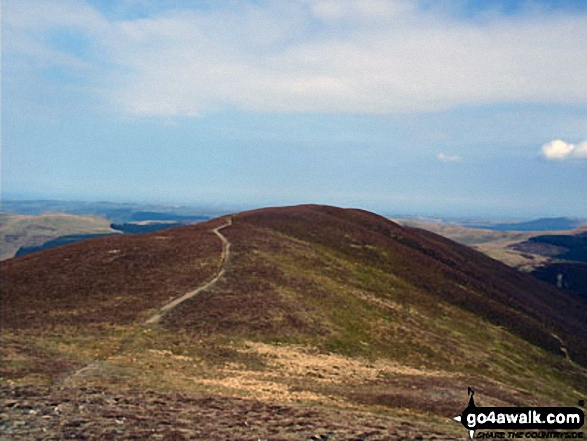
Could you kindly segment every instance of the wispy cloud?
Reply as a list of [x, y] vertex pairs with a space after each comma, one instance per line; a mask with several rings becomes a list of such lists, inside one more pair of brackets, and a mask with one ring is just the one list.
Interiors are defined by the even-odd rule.
[[461, 157], [457, 155], [447, 155], [443, 153], [438, 153], [438, 155], [436, 156], [439, 161], [447, 163], [453, 162], [459, 162], [461, 161]]
[[[221, 108], [234, 108], [257, 112], [352, 113], [371, 114], [439, 110], [465, 105], [478, 105], [499, 102], [560, 103], [587, 103], [587, 84], [577, 72], [587, 71], [587, 17], [580, 14], [543, 14], [536, 12], [505, 17], [498, 15], [476, 24], [458, 19], [443, 9], [419, 9], [417, 0], [300, 0], [289, 2], [231, 2], [207, 10], [173, 9], [140, 19], [108, 20], [87, 3], [67, 0], [44, 0], [42, 9], [36, 0], [9, 0], [6, 12], [8, 51], [29, 51], [29, 56], [42, 58], [44, 52], [70, 69], [75, 55], [51, 46], [51, 35], [57, 30], [69, 29], [82, 34], [91, 41], [92, 56], [100, 65], [111, 65], [114, 69], [105, 73], [108, 85], [99, 92], [121, 111], [141, 115], [194, 115]], [[27, 47], [11, 45], [10, 41], [28, 42]]]
[[557, 161], [573, 159], [587, 159], [587, 141], [577, 144], [571, 144], [561, 140], [554, 140], [542, 146], [542, 153], [545, 158], [549, 160], [559, 160]]

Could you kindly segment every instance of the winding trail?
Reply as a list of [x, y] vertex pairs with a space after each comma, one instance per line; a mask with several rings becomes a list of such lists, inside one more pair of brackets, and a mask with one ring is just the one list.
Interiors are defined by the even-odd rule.
[[[158, 323], [163, 317], [167, 313], [178, 305], [191, 298], [214, 285], [224, 274], [226, 270], [227, 263], [230, 257], [230, 248], [231, 244], [228, 239], [219, 231], [232, 225], [232, 217], [228, 217], [226, 223], [212, 230], [220, 239], [222, 242], [221, 265], [215, 277], [205, 284], [173, 300], [162, 307], [155, 314], [141, 324], [146, 326]], [[104, 368], [104, 361], [95, 360], [61, 380], [60, 383], [68, 383], [77, 379], [100, 374]], [[132, 338], [129, 335], [121, 344], [116, 353], [120, 353]]]
[[225, 236], [219, 231], [232, 225], [232, 217], [229, 217], [226, 224], [217, 227], [212, 230], [220, 239], [222, 242], [221, 266], [218, 272], [214, 278], [205, 284], [195, 289], [168, 303], [159, 309], [160, 310], [144, 322], [143, 325], [149, 325], [157, 323], [161, 320], [163, 316], [178, 305], [191, 298], [214, 285], [224, 274], [226, 270], [226, 265], [230, 256], [230, 248], [231, 244]]

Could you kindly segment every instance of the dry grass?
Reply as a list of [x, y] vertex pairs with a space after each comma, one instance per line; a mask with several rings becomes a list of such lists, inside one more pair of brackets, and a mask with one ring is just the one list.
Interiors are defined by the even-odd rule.
[[[175, 441], [192, 439], [293, 440], [328, 439], [332, 441], [351, 440], [420, 440], [425, 439], [455, 440], [463, 438], [463, 431], [454, 421], [438, 420], [421, 421], [408, 413], [395, 417], [373, 413], [272, 404], [250, 399], [201, 396], [184, 393], [163, 393], [123, 389], [113, 390], [94, 387], [79, 388], [1, 387], [0, 392], [0, 406], [6, 419], [0, 420], [0, 431], [12, 439], [63, 439], [70, 438], [116, 440], [141, 439]], [[431, 422], [439, 428], [431, 430]]]

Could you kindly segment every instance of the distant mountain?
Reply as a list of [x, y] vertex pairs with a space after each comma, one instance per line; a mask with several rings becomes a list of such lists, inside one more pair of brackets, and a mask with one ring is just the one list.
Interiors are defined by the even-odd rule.
[[486, 223], [482, 224], [472, 223], [463, 223], [462, 225], [469, 228], [484, 229], [496, 231], [554, 231], [571, 230], [585, 223], [585, 220], [582, 220], [574, 218], [559, 217], [557, 218], [542, 218], [529, 221], [509, 223]]
[[152, 212], [138, 211], [132, 213], [131, 217], [131, 221], [163, 221], [184, 222], [188, 222], [209, 220], [211, 216], [197, 215], [181, 215], [173, 213], [165, 212]]
[[4, 200], [1, 205], [2, 212], [35, 216], [50, 213], [63, 213], [77, 215], [91, 215], [105, 218], [112, 222], [119, 223], [142, 221], [175, 221], [183, 223], [206, 220], [225, 213], [230, 210], [220, 208], [176, 206], [157, 204], [123, 203], [105, 202], [77, 201], [34, 200]]
[[[403, 227], [367, 211], [312, 205], [258, 210], [147, 234], [105, 237], [30, 254], [0, 263], [4, 363], [0, 375], [23, 384], [40, 381], [120, 388], [174, 390], [317, 403], [323, 406], [359, 406], [392, 412], [408, 409], [415, 415], [437, 415], [441, 434], [448, 418], [464, 408], [468, 384], [482, 391], [485, 402], [518, 405], [535, 403], [570, 404], [587, 395], [585, 369], [587, 365], [587, 303], [471, 249], [423, 230]], [[181, 299], [198, 288], [197, 296]], [[161, 321], [148, 321], [160, 313]]]
[[585, 220], [576, 219], [574, 218], [559, 217], [557, 218], [542, 218], [530, 221], [510, 223], [487, 223], [483, 224], [469, 223], [465, 223], [462, 225], [469, 228], [484, 229], [496, 231], [548, 231], [571, 230], [585, 223]]
[[111, 224], [111, 227], [116, 230], [122, 232], [126, 234], [141, 234], [154, 232], [176, 227], [182, 225], [177, 222], [165, 222], [132, 223], [116, 224]]

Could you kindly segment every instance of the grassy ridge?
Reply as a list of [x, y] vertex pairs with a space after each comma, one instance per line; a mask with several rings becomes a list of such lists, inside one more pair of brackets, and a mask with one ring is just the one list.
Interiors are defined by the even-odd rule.
[[[150, 234], [100, 239], [55, 249], [1, 263], [3, 316], [1, 381], [25, 383], [67, 382], [74, 385], [192, 392], [400, 414], [410, 421], [425, 420], [447, 428], [447, 419], [465, 406], [467, 386], [475, 386], [486, 405], [572, 404], [587, 394], [587, 372], [581, 365], [585, 351], [585, 304], [469, 249], [422, 230], [404, 228], [371, 213], [317, 206], [264, 209], [235, 215], [231, 226], [221, 230], [232, 244], [225, 275], [214, 286], [172, 310], [161, 323], [147, 329], [139, 324], [170, 298], [209, 281], [219, 268], [221, 243], [210, 229], [224, 223], [222, 219]], [[71, 375], [85, 365], [93, 366], [79, 375]], [[564, 358], [561, 342], [573, 361]]]
[[[574, 396], [572, 390], [586, 390], [583, 370], [576, 371], [564, 360], [560, 343], [554, 335], [564, 339], [573, 360], [580, 361], [585, 340], [585, 323], [580, 303], [553, 290], [548, 286], [469, 249], [423, 231], [402, 228], [372, 214], [319, 207], [297, 207], [293, 209], [270, 209], [235, 216], [233, 224], [225, 233], [232, 243], [234, 251], [228, 275], [210, 291], [177, 308], [166, 320], [165, 327], [203, 340], [221, 337], [229, 341], [255, 341], [274, 344], [299, 344], [325, 352], [376, 360], [381, 358], [417, 369], [437, 369], [458, 374], [483, 375], [483, 382], [500, 380], [514, 387], [532, 391], [533, 396], [557, 398]], [[368, 403], [387, 402], [384, 398], [354, 397]], [[389, 402], [404, 403], [400, 398]], [[371, 391], [377, 396], [377, 386]]]
[[[337, 304], [339, 313], [349, 310], [357, 311], [356, 316], [340, 319], [348, 325], [363, 316], [362, 325], [356, 325], [353, 335], [367, 328], [366, 322], [378, 321], [356, 303], [361, 296], [349, 292], [349, 287], [384, 303], [392, 294], [394, 303], [436, 314], [436, 303], [446, 303], [467, 310], [498, 326], [503, 326], [525, 339], [551, 352], [560, 354], [560, 343], [551, 335], [555, 333], [566, 342], [576, 361], [585, 362], [585, 334], [583, 305], [539, 282], [467, 248], [423, 231], [402, 228], [378, 216], [364, 212], [321, 207], [303, 207], [292, 209], [271, 209], [235, 216], [235, 226], [226, 232], [241, 252], [232, 264], [232, 277], [224, 283], [233, 303], [203, 306], [199, 311], [223, 310], [222, 329], [238, 328], [239, 317], [227, 319], [234, 307], [246, 329], [266, 327], [268, 336], [280, 332], [293, 335], [307, 328], [309, 334], [320, 334], [320, 328], [333, 324], [319, 316]], [[208, 324], [205, 316], [185, 314], [195, 321]], [[213, 302], [223, 302], [225, 297], [209, 295]], [[310, 307], [306, 302], [323, 302], [321, 307]], [[193, 308], [207, 297], [201, 297], [192, 304]], [[260, 313], [259, 302], [264, 302], [265, 308]], [[389, 311], [379, 307], [389, 319]], [[295, 291], [299, 298], [290, 298]], [[371, 304], [361, 300], [361, 306]]]

